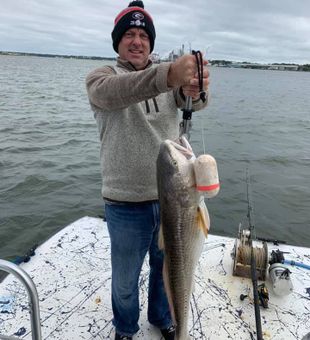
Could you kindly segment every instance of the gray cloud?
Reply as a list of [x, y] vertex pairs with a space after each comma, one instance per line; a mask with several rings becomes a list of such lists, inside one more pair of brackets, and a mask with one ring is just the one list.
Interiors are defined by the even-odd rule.
[[[227, 59], [239, 61], [310, 63], [310, 0], [298, 0], [294, 2], [286, 0], [278, 1], [262, 0], [258, 1], [248, 0], [220, 0], [166, 1], [160, 0], [156, 1], [144, 0], [145, 7], [151, 14], [155, 23], [157, 35], [155, 51], [165, 56], [173, 49], [179, 48], [183, 43], [187, 49], [189, 44], [196, 49], [207, 50], [207, 57], [211, 59]], [[111, 45], [111, 35], [116, 14], [127, 6], [129, 1], [69, 0], [65, 1], [55, 0], [44, 2], [37, 0], [17, 0], [9, 2], [5, 0], [0, 0], [0, 50], [63, 54], [110, 56], [115, 55]]]

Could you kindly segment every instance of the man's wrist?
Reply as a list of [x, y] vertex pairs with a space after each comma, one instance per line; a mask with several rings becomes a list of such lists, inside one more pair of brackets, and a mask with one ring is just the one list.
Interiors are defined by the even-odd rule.
[[175, 87], [174, 78], [174, 63], [171, 63], [169, 69], [167, 77], [167, 86], [171, 88]]

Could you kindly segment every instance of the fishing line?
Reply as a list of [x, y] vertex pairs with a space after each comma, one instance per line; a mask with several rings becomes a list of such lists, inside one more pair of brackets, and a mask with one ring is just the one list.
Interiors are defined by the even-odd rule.
[[204, 127], [202, 127], [202, 137], [203, 149], [203, 153], [206, 154], [205, 141], [204, 131]]
[[[256, 266], [261, 269], [266, 270], [266, 258], [268, 255], [265, 250], [264, 248], [254, 248], [254, 254], [256, 262]], [[238, 251], [237, 257], [238, 259], [242, 259], [242, 264], [250, 266], [251, 264], [251, 248], [247, 246], [241, 246], [243, 245], [239, 246]]]

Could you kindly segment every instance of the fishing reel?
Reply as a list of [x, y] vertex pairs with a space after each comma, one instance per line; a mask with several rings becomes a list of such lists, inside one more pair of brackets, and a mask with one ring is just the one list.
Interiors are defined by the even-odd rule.
[[268, 289], [264, 283], [258, 286], [258, 291], [259, 299], [260, 303], [263, 308], [268, 308], [269, 297], [269, 293]]
[[[264, 308], [268, 308], [269, 296], [269, 292], [267, 286], [263, 283], [257, 287], [257, 288], [259, 300], [260, 305]], [[247, 298], [248, 298], [248, 295], [244, 294], [241, 294], [240, 296], [240, 300], [243, 301]]]
[[[238, 237], [235, 242], [233, 253], [232, 255], [234, 260], [233, 269], [233, 275], [236, 276], [248, 278], [251, 278], [251, 255], [252, 247], [250, 242], [251, 232], [249, 229], [241, 229], [241, 223], [239, 227]], [[261, 247], [256, 246], [255, 249], [253, 246], [253, 252], [255, 257], [256, 265], [256, 276], [258, 280], [265, 281], [267, 272], [268, 262], [268, 252], [267, 243], [264, 241]]]

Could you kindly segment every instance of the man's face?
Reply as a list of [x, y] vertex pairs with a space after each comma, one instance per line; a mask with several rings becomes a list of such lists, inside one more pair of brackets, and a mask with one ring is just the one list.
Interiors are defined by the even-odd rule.
[[150, 43], [148, 35], [143, 29], [137, 28], [131, 28], [125, 32], [120, 42], [118, 47], [118, 51], [120, 58], [128, 61], [138, 70], [144, 69], [148, 62], [150, 51]]

